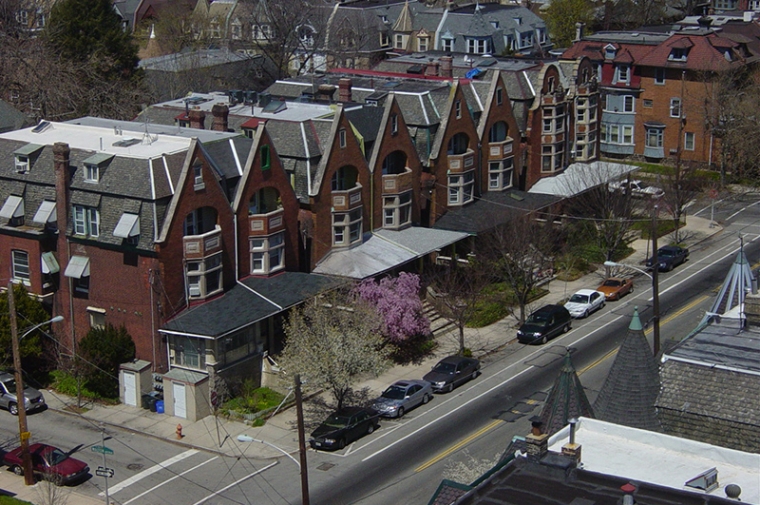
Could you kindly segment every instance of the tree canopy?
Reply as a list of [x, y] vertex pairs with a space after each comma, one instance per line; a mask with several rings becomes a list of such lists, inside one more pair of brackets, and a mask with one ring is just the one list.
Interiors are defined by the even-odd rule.
[[[16, 284], [14, 288], [14, 299], [17, 317], [18, 336], [22, 337], [26, 330], [51, 318], [40, 301], [30, 296], [22, 284]], [[8, 363], [12, 360], [11, 347], [10, 317], [7, 292], [3, 292], [0, 296], [0, 362]], [[39, 356], [42, 351], [41, 341], [38, 332], [33, 332], [20, 341], [20, 353], [22, 357]], [[48, 331], [50, 327], [41, 327], [41, 331]]]
[[575, 38], [577, 22], [585, 23], [589, 27], [593, 19], [593, 13], [591, 3], [587, 0], [552, 0], [544, 16], [549, 32], [550, 36], [555, 47], [570, 47]]
[[117, 328], [108, 324], [104, 327], [93, 327], [79, 343], [79, 351], [86, 361], [81, 364], [87, 382], [87, 386], [90, 390], [107, 397], [118, 397], [118, 376], [120, 364], [133, 360], [136, 354], [135, 343], [124, 326]]

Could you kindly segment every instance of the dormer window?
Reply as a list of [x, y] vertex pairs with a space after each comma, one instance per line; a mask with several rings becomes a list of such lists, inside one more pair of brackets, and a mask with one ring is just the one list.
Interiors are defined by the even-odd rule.
[[688, 48], [673, 48], [670, 53], [668, 57], [668, 61], [680, 61], [684, 62], [687, 61]]
[[14, 151], [15, 169], [17, 173], [28, 173], [30, 170], [33, 163], [43, 146], [35, 144], [28, 144]]
[[98, 153], [88, 158], [83, 161], [84, 173], [84, 181], [90, 183], [98, 183], [103, 171], [108, 164], [113, 159], [113, 155], [102, 153]]
[[391, 133], [394, 135], [398, 133], [398, 116], [397, 114], [393, 114], [392, 116], [391, 114]]
[[497, 21], [492, 21], [490, 22], [491, 26], [495, 29], [498, 29], [499, 27], [499, 22]]
[[97, 183], [99, 180], [99, 168], [97, 165], [87, 164], [85, 166], [85, 182]]
[[517, 26], [521, 25], [521, 21], [522, 21], [521, 17], [514, 17], [513, 20]]
[[614, 59], [616, 55], [616, 48], [612, 45], [607, 45], [605, 48], [605, 58], [608, 59]]
[[628, 83], [630, 76], [630, 65], [621, 64], [616, 66], [616, 81], [620, 83]]
[[29, 157], [24, 155], [18, 155], [18, 153], [15, 157], [15, 167], [17, 173], [28, 173], [30, 165]]

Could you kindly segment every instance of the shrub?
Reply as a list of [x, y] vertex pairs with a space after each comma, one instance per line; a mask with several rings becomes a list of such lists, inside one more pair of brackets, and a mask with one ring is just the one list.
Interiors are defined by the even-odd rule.
[[241, 395], [231, 399], [224, 403], [222, 409], [228, 411], [234, 411], [243, 414], [252, 414], [276, 407], [283, 401], [284, 397], [282, 394], [267, 387], [261, 387], [257, 388], [254, 386], [255, 382], [249, 379], [244, 382]]
[[393, 361], [398, 364], [407, 364], [411, 363], [418, 364], [425, 358], [431, 355], [438, 345], [430, 333], [427, 335], [418, 335], [410, 337], [400, 342], [395, 342], [391, 343], [391, 349], [390, 356]]

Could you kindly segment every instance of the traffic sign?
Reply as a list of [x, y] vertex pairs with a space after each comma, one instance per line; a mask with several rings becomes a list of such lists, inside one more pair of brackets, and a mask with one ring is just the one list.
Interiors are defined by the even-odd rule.
[[92, 446], [91, 449], [94, 452], [96, 452], [107, 455], [112, 455], [114, 454], [113, 450], [105, 446], [101, 446], [97, 445], [96, 446]]
[[114, 477], [114, 470], [111, 468], [100, 466], [96, 469], [96, 475], [101, 477], [112, 478]]

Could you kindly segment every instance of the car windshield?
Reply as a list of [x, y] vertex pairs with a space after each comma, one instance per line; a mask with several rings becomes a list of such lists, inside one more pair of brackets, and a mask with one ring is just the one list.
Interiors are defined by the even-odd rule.
[[333, 414], [323, 423], [326, 425], [332, 427], [341, 428], [347, 426], [349, 423], [349, 417], [335, 414]]
[[610, 287], [617, 287], [621, 285], [622, 285], [622, 281], [610, 279], [606, 280], [603, 284], [603, 286]]
[[585, 304], [589, 302], [589, 295], [575, 294], [570, 297], [569, 302]]
[[395, 400], [404, 399], [405, 395], [406, 389], [396, 386], [391, 386], [383, 392], [382, 397]]
[[15, 379], [10, 379], [8, 380], [3, 382], [3, 384], [9, 393], [14, 394], [16, 393], [16, 386]]
[[549, 315], [545, 314], [533, 314], [529, 316], [526, 322], [532, 324], [538, 325], [540, 326], [544, 326], [548, 324], [550, 319]]
[[433, 371], [437, 372], [450, 374], [455, 372], [456, 367], [453, 363], [443, 362], [439, 362], [433, 369]]
[[661, 256], [673, 256], [675, 255], [675, 251], [670, 249], [662, 249], [658, 250], [658, 255]]
[[55, 449], [46, 456], [50, 465], [50, 466], [54, 466], [64, 461], [68, 456], [64, 452], [59, 449]]

